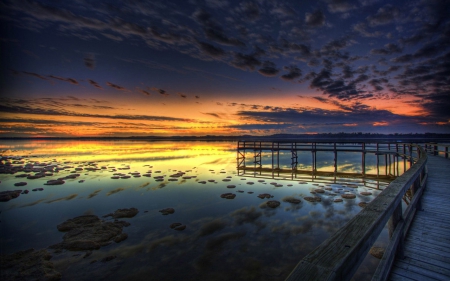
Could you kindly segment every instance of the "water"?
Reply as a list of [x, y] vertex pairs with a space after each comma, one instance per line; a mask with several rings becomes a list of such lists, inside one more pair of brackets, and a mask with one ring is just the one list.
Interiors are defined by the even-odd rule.
[[[142, 280], [284, 280], [299, 261], [361, 210], [359, 203], [372, 201], [388, 183], [372, 180], [323, 178], [293, 179], [282, 176], [276, 179], [238, 175], [236, 168], [236, 142], [170, 142], [126, 141], [1, 141], [2, 157], [17, 157], [9, 160], [14, 165], [43, 163], [64, 169], [53, 175], [38, 179], [15, 178], [24, 172], [13, 174], [0, 174], [0, 191], [26, 189], [31, 192], [6, 202], [0, 202], [0, 248], [3, 255], [30, 248], [41, 249], [60, 242], [64, 233], [58, 231], [56, 226], [68, 219], [85, 214], [93, 214], [101, 217], [120, 208], [136, 208], [140, 211], [135, 217], [122, 219], [131, 223], [124, 230], [129, 239], [94, 250], [91, 256], [83, 258], [84, 252], [68, 251], [56, 252], [50, 249], [55, 269], [63, 274], [62, 280], [80, 279], [85, 280]], [[338, 156], [343, 169], [354, 171], [361, 161], [353, 152]], [[131, 177], [127, 179], [111, 179], [114, 173], [130, 174], [134, 172], [151, 173], [151, 177]], [[60, 178], [75, 173], [81, 174], [75, 179], [67, 179], [63, 185], [44, 185], [48, 180]], [[371, 257], [367, 257], [358, 274], [370, 272], [378, 261]], [[328, 155], [321, 155], [317, 161], [318, 169], [327, 170], [331, 163]], [[338, 203], [332, 201], [345, 191], [355, 194], [357, 198]], [[187, 226], [184, 231], [176, 231], [168, 227], [176, 221]], [[264, 205], [269, 199], [281, 202], [279, 207], [273, 209]], [[174, 214], [163, 216], [158, 210], [170, 207], [176, 209]], [[323, 201], [313, 203], [303, 200], [308, 196], [319, 196]], [[289, 196], [301, 199], [300, 205], [284, 202]], [[384, 230], [377, 244], [386, 245], [386, 234]], [[262, 200], [256, 196], [267, 192], [274, 198]], [[223, 193], [237, 194], [234, 199], [220, 198]], [[103, 258], [112, 255], [118, 256], [109, 262], [99, 262]], [[15, 187], [14, 183], [26, 181], [27, 186]], [[325, 193], [310, 194], [316, 189], [324, 189]], [[170, 176], [180, 172], [187, 178]], [[309, 167], [310, 163], [299, 163], [299, 167]], [[370, 196], [360, 195], [364, 191], [372, 192]], [[163, 176], [163, 181], [156, 181], [155, 176]], [[373, 164], [368, 163], [366, 169], [373, 170]], [[92, 172], [85, 169], [94, 167], [99, 169]], [[44, 188], [43, 191], [30, 191], [35, 188]], [[226, 188], [233, 184], [236, 188]], [[112, 218], [102, 218], [108, 222]], [[3, 168], [7, 161], [2, 160]]]

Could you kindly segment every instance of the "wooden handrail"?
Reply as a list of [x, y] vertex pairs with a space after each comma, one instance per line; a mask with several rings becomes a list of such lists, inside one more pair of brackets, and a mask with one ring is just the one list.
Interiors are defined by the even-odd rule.
[[[391, 233], [391, 241], [376, 273], [373, 280], [384, 280], [388, 274], [396, 253], [402, 253], [402, 242], [404, 238], [407, 222], [411, 220], [413, 216], [426, 181], [426, 168], [427, 156], [424, 149], [417, 145], [410, 145], [416, 148], [420, 157], [417, 162], [401, 176], [392, 181], [378, 196], [344, 226], [300, 261], [286, 280], [350, 280], [385, 226], [389, 222]], [[414, 195], [405, 215], [405, 221], [402, 215], [402, 197], [410, 187]]]
[[[433, 153], [433, 155], [439, 155], [440, 151], [441, 152], [443, 153], [445, 158], [449, 158], [450, 152], [449, 153], [450, 144], [429, 143], [425, 143], [425, 151]], [[439, 147], [442, 147], [443, 149], [444, 150], [440, 150]]]

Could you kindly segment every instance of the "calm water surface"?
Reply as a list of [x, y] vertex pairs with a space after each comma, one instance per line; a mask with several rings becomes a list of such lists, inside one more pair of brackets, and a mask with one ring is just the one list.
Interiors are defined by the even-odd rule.
[[[15, 159], [2, 160], [2, 164], [21, 165], [32, 163], [36, 167], [43, 163], [62, 168], [58, 173], [38, 179], [15, 178], [18, 174], [0, 174], [0, 191], [26, 189], [31, 192], [6, 202], [0, 202], [0, 245], [2, 255], [31, 248], [41, 249], [60, 242], [64, 233], [58, 231], [56, 226], [68, 219], [85, 214], [93, 214], [100, 217], [121, 208], [136, 208], [140, 211], [135, 217], [123, 219], [132, 224], [124, 229], [129, 239], [97, 249], [89, 258], [83, 258], [84, 252], [66, 251], [56, 253], [49, 249], [53, 256], [52, 261], [65, 280], [126, 280], [284, 280], [299, 260], [342, 226], [362, 209], [357, 203], [372, 201], [388, 183], [358, 179], [292, 178], [254, 178], [251, 174], [238, 175], [236, 169], [236, 142], [159, 142], [137, 141], [1, 141], [0, 146], [2, 157], [15, 157]], [[341, 155], [339, 160], [346, 171], [360, 171], [360, 156], [350, 153]], [[268, 200], [256, 197], [262, 193], [270, 193], [281, 205], [274, 209], [264, 206]], [[63, 185], [44, 185], [47, 181], [75, 173], [81, 174], [75, 179], [67, 179]], [[332, 166], [329, 155], [318, 156], [318, 169], [327, 170]], [[358, 274], [369, 272], [377, 260], [368, 255]], [[355, 194], [357, 198], [338, 203], [332, 202], [346, 191]], [[111, 179], [114, 173], [128, 174], [138, 172], [142, 175], [125, 179]], [[176, 221], [186, 225], [185, 231], [175, 231], [168, 226]], [[158, 210], [170, 207], [175, 209], [175, 214], [164, 216]], [[292, 196], [301, 200], [301, 204], [291, 204], [282, 200]], [[303, 200], [308, 196], [319, 196], [323, 201], [313, 203]], [[115, 254], [117, 259], [106, 262], [91, 262]], [[236, 194], [235, 199], [223, 199], [220, 195], [229, 192]], [[385, 230], [377, 244], [386, 244]], [[183, 171], [185, 179], [169, 177]], [[327, 191], [314, 195], [310, 192], [319, 188]], [[15, 187], [14, 183], [26, 181], [27, 186]], [[370, 196], [359, 195], [364, 191], [373, 192]], [[308, 167], [308, 163], [301, 162], [298, 167]], [[163, 176], [163, 181], [157, 181], [156, 176]], [[41, 186], [43, 191], [30, 191]], [[367, 170], [375, 169], [369, 162]], [[85, 170], [97, 166], [95, 171]], [[151, 177], [142, 176], [151, 172]], [[236, 188], [226, 188], [233, 184]]]

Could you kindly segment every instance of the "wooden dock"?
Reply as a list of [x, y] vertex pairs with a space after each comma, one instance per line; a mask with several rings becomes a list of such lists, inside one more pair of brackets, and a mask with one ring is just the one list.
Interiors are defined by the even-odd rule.
[[389, 280], [415, 280], [419, 281], [426, 280], [450, 280], [450, 160], [443, 157], [435, 156], [428, 156], [428, 175], [427, 186], [422, 194], [421, 204], [416, 213], [413, 221], [404, 242], [404, 255], [403, 259], [397, 257], [390, 272]]

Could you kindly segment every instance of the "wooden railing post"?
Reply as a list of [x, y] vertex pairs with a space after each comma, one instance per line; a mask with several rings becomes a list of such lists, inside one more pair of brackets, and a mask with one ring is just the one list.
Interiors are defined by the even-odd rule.
[[445, 158], [449, 158], [449, 153], [448, 146], [446, 146], [445, 149]]

